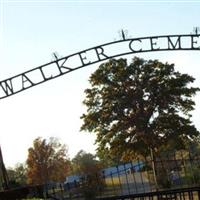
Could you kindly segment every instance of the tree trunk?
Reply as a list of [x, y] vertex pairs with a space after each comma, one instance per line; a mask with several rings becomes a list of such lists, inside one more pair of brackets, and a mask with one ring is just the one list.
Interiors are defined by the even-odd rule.
[[158, 186], [156, 173], [155, 160], [153, 150], [151, 147], [150, 149], [151, 163], [153, 172], [153, 176], [156, 188], [156, 190], [158, 190]]

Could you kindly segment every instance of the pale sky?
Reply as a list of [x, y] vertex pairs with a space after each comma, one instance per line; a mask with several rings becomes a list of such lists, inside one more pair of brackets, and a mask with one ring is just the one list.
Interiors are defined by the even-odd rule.
[[[60, 57], [68, 55], [101, 44], [119, 39], [118, 31], [122, 28], [128, 30], [129, 37], [137, 37], [173, 34], [188, 34], [192, 32], [194, 26], [200, 26], [200, 1], [121, 1], [60, 1], [32, 1], [30, 0], [18, 1], [0, 0], [0, 80], [7, 78], [46, 63], [52, 60], [52, 53], [57, 52]], [[89, 76], [99, 65], [95, 64], [47, 82], [10, 97], [0, 100], [0, 142], [6, 166], [13, 166], [18, 162], [25, 162], [27, 155], [27, 149], [31, 146], [34, 139], [39, 136], [46, 138], [52, 136], [60, 138], [61, 142], [68, 145], [70, 159], [80, 150], [83, 149], [90, 153], [95, 153], [95, 134], [80, 132], [81, 121], [80, 118], [85, 109], [81, 102], [84, 100], [84, 90], [89, 86], [88, 81]], [[179, 71], [190, 74], [196, 78], [195, 86], [200, 86], [200, 52], [195, 51], [173, 52], [163, 52], [135, 54], [146, 59], [159, 59], [164, 62], [174, 63]], [[193, 113], [193, 122], [200, 131], [200, 124], [199, 120], [200, 110], [200, 93], [195, 97], [196, 105], [196, 109]], [[130, 59], [135, 55], [125, 56]]]

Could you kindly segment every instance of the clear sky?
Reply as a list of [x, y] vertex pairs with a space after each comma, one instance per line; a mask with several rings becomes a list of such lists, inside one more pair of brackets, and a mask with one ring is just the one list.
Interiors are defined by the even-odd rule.
[[[200, 26], [200, 1], [105, 1], [58, 1], [32, 1], [30, 0], [18, 1], [0, 0], [0, 80], [4, 79], [38, 66], [52, 60], [52, 53], [57, 52], [60, 57], [104, 43], [113, 41], [119, 38], [118, 32], [121, 28], [128, 30], [128, 35], [132, 37], [137, 37], [167, 34], [188, 34], [192, 32], [194, 26]], [[68, 145], [69, 150], [69, 154], [71, 158], [81, 149], [94, 153], [95, 149], [94, 141], [95, 135], [88, 133], [80, 132], [81, 121], [80, 117], [85, 110], [82, 104], [84, 97], [84, 90], [89, 86], [88, 81], [89, 75], [98, 67], [98, 63], [68, 74], [61, 77], [45, 83], [8, 98], [0, 100], [0, 141], [6, 166], [13, 166], [18, 162], [24, 162], [27, 157], [27, 149], [31, 146], [34, 139], [39, 136], [46, 138], [52, 136], [60, 138], [62, 142]], [[200, 86], [200, 52], [177, 52], [147, 53], [137, 55], [149, 59], [159, 59], [165, 62], [175, 63], [179, 71], [193, 75], [196, 79], [195, 85]], [[199, 114], [200, 116], [200, 93], [195, 97], [196, 105], [196, 109], [193, 113], [193, 122], [200, 130]]]

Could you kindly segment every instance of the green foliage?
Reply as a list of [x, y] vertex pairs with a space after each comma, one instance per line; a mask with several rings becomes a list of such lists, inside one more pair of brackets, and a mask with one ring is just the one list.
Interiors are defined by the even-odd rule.
[[145, 165], [141, 167], [138, 171], [141, 172], [149, 171], [153, 169], [152, 168], [147, 162]]
[[193, 124], [192, 126], [190, 111], [194, 109], [195, 104], [191, 97], [200, 89], [188, 86], [194, 81], [193, 77], [187, 74], [182, 74], [174, 69], [174, 64], [162, 63], [157, 60], [144, 60], [135, 56], [129, 65], [126, 59], [111, 60], [106, 63], [101, 64], [97, 70], [91, 75], [90, 80], [91, 88], [85, 90], [86, 97], [83, 103], [87, 106], [87, 112], [82, 115], [83, 123], [81, 130], [83, 130], [95, 133], [97, 137], [96, 142], [98, 145], [98, 152], [109, 152], [113, 155], [119, 155], [122, 157], [127, 157], [141, 155], [145, 156], [149, 154], [149, 148], [157, 152], [163, 147], [167, 149], [175, 148], [180, 149], [184, 148], [186, 143], [200, 134]]
[[96, 158], [97, 157], [90, 153], [86, 153], [85, 151], [81, 150], [80, 150], [72, 160], [72, 164], [73, 172], [74, 174], [78, 174], [82, 175], [87, 174], [94, 171], [98, 171], [99, 169], [99, 163], [96, 159]]
[[172, 184], [170, 178], [169, 180], [169, 176], [166, 169], [164, 167], [159, 169], [158, 168], [156, 169], [157, 173], [156, 175], [157, 181], [159, 188], [170, 188]]
[[95, 198], [103, 189], [105, 185], [104, 180], [101, 178], [100, 173], [91, 173], [82, 177], [80, 191], [86, 200], [91, 200], [95, 199]]
[[122, 163], [124, 163], [121, 159], [121, 155], [119, 154], [115, 155], [111, 155], [109, 154], [109, 150], [107, 149], [102, 150], [101, 152], [97, 152], [97, 155], [101, 164], [104, 168], [107, 168], [109, 166], [116, 166]]
[[98, 195], [101, 190], [103, 189], [104, 185], [103, 179], [101, 177], [101, 171], [102, 167], [100, 162], [97, 159], [96, 161], [96, 156], [90, 153], [86, 153], [86, 152], [82, 150], [77, 153], [77, 155], [72, 159], [72, 163], [73, 173], [78, 174], [82, 177], [81, 178], [80, 185], [81, 183], [80, 191], [86, 199], [91, 200], [89, 199], [94, 199], [96, 195]]
[[193, 185], [195, 184], [199, 185], [200, 183], [200, 167], [196, 165], [194, 165], [188, 164], [186, 167], [185, 171], [185, 175], [184, 180], [185, 180], [185, 184], [189, 185]]
[[9, 179], [9, 187], [13, 188], [15, 187], [19, 187], [25, 185], [26, 185], [27, 178], [26, 175], [27, 171], [26, 173], [26, 168], [24, 164], [20, 163], [19, 163], [13, 168], [11, 168], [7, 169], [7, 171]]

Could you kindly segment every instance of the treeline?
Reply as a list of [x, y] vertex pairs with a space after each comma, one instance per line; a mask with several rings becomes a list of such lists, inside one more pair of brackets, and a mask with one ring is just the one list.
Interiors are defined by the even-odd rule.
[[15, 167], [7, 169], [9, 180], [9, 187], [12, 188], [24, 186], [28, 184], [29, 185], [45, 184], [53, 182], [64, 182], [67, 176], [74, 175], [84, 175], [95, 174], [99, 172], [103, 168], [110, 164], [114, 165], [116, 161], [109, 159], [105, 163], [105, 159], [101, 159], [97, 156], [90, 153], [85, 152], [84, 150], [80, 150], [75, 156], [74, 158], [70, 160], [68, 153], [67, 145], [61, 143], [58, 139], [53, 137], [46, 139], [39, 137], [33, 141], [33, 146], [28, 149], [28, 155], [27, 159], [25, 163], [18, 163]]

